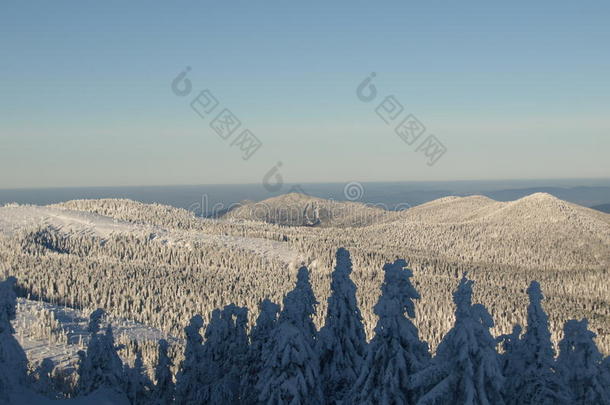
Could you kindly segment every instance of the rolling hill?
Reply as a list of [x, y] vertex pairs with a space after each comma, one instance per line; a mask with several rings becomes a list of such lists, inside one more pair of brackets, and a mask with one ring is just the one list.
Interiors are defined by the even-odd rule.
[[508, 333], [515, 322], [524, 323], [524, 289], [533, 278], [543, 283], [554, 340], [560, 336], [565, 319], [588, 317], [601, 349], [610, 354], [610, 292], [606, 286], [610, 270], [610, 215], [564, 201], [545, 193], [536, 193], [513, 201], [499, 202], [484, 196], [445, 197], [402, 211], [388, 211], [361, 203], [331, 201], [292, 193], [259, 202], [244, 202], [217, 219], [199, 218], [189, 211], [156, 204], [145, 204], [129, 200], [76, 200], [50, 206], [12, 205], [0, 207], [0, 271], [18, 278], [23, 293], [60, 305], [90, 308], [103, 307], [114, 316], [132, 320], [178, 337], [193, 313], [209, 316], [211, 310], [232, 302], [252, 308], [251, 320], [257, 317], [256, 303], [265, 296], [279, 303], [292, 286], [297, 266], [305, 263], [311, 270], [311, 282], [319, 303], [316, 322], [321, 325], [329, 292], [328, 281], [337, 247], [346, 247], [352, 255], [355, 282], [367, 332], [370, 336], [376, 320], [373, 308], [379, 293], [383, 264], [398, 257], [409, 259], [421, 297], [417, 320], [423, 337], [434, 347], [452, 323], [453, 305], [448, 297], [462, 273], [477, 281], [476, 300], [490, 308], [496, 322], [495, 334]]
[[318, 198], [296, 193], [291, 193], [257, 202], [246, 201], [238, 205], [222, 217], [226, 219], [258, 221], [287, 226], [330, 227], [359, 227], [366, 226], [379, 222], [384, 222], [397, 217], [396, 213], [372, 205], [368, 205], [356, 202], [342, 202]]
[[610, 215], [560, 200], [546, 193], [538, 193], [510, 202], [499, 202], [480, 196], [443, 198], [402, 212], [399, 220], [374, 226], [375, 230], [383, 239], [398, 241], [416, 250], [439, 255], [452, 260], [532, 266], [558, 270], [584, 267], [603, 268], [610, 266]]

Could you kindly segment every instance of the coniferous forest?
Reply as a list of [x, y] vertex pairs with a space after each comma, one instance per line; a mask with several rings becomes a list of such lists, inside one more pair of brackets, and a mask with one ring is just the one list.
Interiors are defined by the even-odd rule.
[[265, 298], [259, 302], [256, 320], [249, 320], [249, 308], [231, 304], [213, 310], [206, 323], [201, 315], [194, 315], [184, 329], [185, 340], [181, 360], [175, 365], [167, 340], [158, 340], [155, 368], [147, 372], [137, 347], [135, 361], [125, 364], [117, 353], [120, 348], [104, 310], [91, 311], [87, 331], [90, 336], [86, 349], [79, 352], [77, 380], [62, 392], [59, 379], [44, 362], [36, 370], [28, 370], [25, 353], [15, 338], [12, 323], [16, 315], [15, 278], [11, 277], [0, 283], [0, 401], [8, 402], [30, 391], [33, 398], [74, 398], [69, 400], [96, 404], [96, 395], [110, 396], [120, 403], [145, 404], [505, 404], [610, 404], [610, 357], [604, 357], [597, 347], [586, 319], [568, 320], [563, 326], [563, 336], [556, 351], [552, 342], [548, 316], [543, 307], [544, 297], [541, 284], [534, 280], [527, 289], [527, 324], [514, 326], [512, 333], [493, 336], [494, 319], [484, 305], [472, 302], [475, 283], [464, 274], [457, 278], [452, 296], [454, 323], [434, 350], [424, 341], [414, 321], [420, 293], [412, 281], [413, 273], [405, 260], [398, 259], [383, 266], [383, 280], [374, 310], [377, 320], [372, 338], [367, 341], [363, 320], [356, 298], [357, 288], [351, 278], [352, 264], [349, 252], [341, 247], [336, 254], [323, 326], [318, 329], [313, 320], [319, 308], [310, 280], [310, 271], [304, 266], [298, 269], [294, 287], [277, 303]]
[[10, 1], [0, 7], [0, 405], [610, 405], [610, 77], [610, 1], [442, 2], [251, 2]]

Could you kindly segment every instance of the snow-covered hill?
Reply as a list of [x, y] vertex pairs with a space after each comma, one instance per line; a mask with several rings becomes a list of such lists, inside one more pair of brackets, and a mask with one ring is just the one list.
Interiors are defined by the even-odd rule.
[[[288, 248], [285, 244], [267, 239], [209, 233], [205, 232], [205, 227], [201, 230], [173, 228], [168, 229], [161, 226], [127, 221], [91, 212], [68, 209], [61, 206], [41, 206], [12, 204], [0, 208], [0, 236], [13, 237], [18, 233], [43, 227], [47, 227], [60, 234], [68, 236], [73, 235], [95, 237], [103, 240], [115, 235], [145, 235], [162, 244], [174, 244], [188, 248], [194, 243], [201, 243], [229, 248], [249, 251], [262, 256], [280, 260], [288, 264], [299, 261], [300, 257], [298, 253]], [[207, 220], [194, 218], [194, 221], [204, 222]]]
[[244, 202], [226, 213], [222, 218], [229, 219], [236, 219], [258, 221], [289, 226], [328, 227], [338, 227], [342, 228], [361, 227], [381, 222], [385, 222], [397, 217], [397, 213], [383, 209], [382, 207], [355, 202], [342, 202], [318, 198], [296, 193], [292, 193], [256, 202]]
[[[257, 204], [249, 204], [218, 219], [199, 218], [186, 210], [125, 200], [77, 200], [45, 207], [12, 205], [0, 207], [0, 272], [16, 276], [22, 291], [57, 306], [102, 307], [117, 318], [128, 319], [179, 338], [192, 315], [201, 314], [207, 323], [212, 310], [230, 303], [250, 307], [250, 323], [258, 316], [258, 301], [267, 297], [278, 303], [293, 284], [297, 266], [304, 262], [311, 270], [312, 285], [319, 304], [315, 321], [321, 325], [329, 292], [328, 281], [336, 248], [347, 247], [352, 254], [354, 273], [367, 333], [371, 334], [376, 319], [372, 308], [378, 296], [382, 265], [398, 257], [409, 259], [421, 292], [425, 323], [419, 327], [425, 339], [434, 347], [449, 326], [452, 312], [452, 302], [444, 300], [456, 277], [465, 272], [479, 282], [478, 297], [496, 315], [496, 333], [507, 333], [515, 322], [524, 322], [524, 289], [532, 279], [544, 280], [548, 307], [555, 317], [550, 321], [554, 339], [558, 339], [564, 319], [589, 317], [603, 351], [610, 352], [610, 294], [605, 281], [610, 273], [610, 215], [579, 206], [539, 193], [509, 202], [498, 202], [482, 196], [447, 197], [400, 212], [390, 212], [356, 203], [340, 203], [291, 194], [262, 202], [278, 212], [295, 212], [296, 222], [289, 217], [267, 218], [255, 210]], [[50, 349], [23, 342], [35, 359]], [[302, 221], [316, 218], [321, 222], [317, 225]], [[58, 347], [57, 361], [64, 355]], [[74, 351], [65, 357], [74, 359]]]
[[403, 240], [414, 248], [457, 260], [461, 258], [474, 262], [489, 262], [529, 266], [535, 265], [546, 268], [569, 269], [575, 265], [594, 268], [610, 268], [610, 215], [563, 201], [545, 193], [536, 193], [518, 200], [509, 202], [498, 202], [482, 196], [444, 198], [411, 209], [402, 213], [400, 220], [375, 226], [375, 232], [387, 239]]

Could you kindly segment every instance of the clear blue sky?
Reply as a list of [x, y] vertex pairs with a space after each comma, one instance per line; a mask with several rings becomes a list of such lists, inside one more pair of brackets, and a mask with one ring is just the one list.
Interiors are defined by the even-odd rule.
[[[282, 174], [286, 182], [529, 178], [610, 177], [610, 3], [606, 2], [382, 2], [185, 2], [3, 1], [0, 9], [0, 188], [70, 186], [235, 183], [257, 183], [276, 162], [283, 161]], [[242, 160], [239, 151], [214, 133], [188, 106], [194, 94], [207, 87], [227, 107], [263, 142], [263, 147], [248, 161]], [[428, 166], [424, 155], [402, 141], [373, 111], [381, 97], [392, 94], [449, 149], [433, 167]], [[185, 66], [192, 66], [193, 95], [181, 99], [171, 92], [171, 81]], [[377, 101], [366, 104], [356, 97], [356, 86], [371, 72], [376, 72]]]

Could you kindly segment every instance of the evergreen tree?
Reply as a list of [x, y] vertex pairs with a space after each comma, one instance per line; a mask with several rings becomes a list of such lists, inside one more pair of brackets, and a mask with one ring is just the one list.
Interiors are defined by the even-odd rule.
[[125, 370], [127, 386], [126, 391], [128, 397], [131, 403], [137, 405], [150, 403], [150, 399], [151, 383], [144, 368], [140, 349], [136, 346], [136, 356], [133, 367], [125, 366]]
[[357, 304], [356, 295], [356, 286], [350, 278], [352, 270], [352, 265], [349, 253], [346, 249], [340, 248], [336, 254], [336, 263], [331, 282], [331, 294], [328, 300], [328, 307], [325, 325], [319, 332], [318, 351], [320, 358], [320, 372], [323, 383], [326, 402], [331, 404], [342, 400], [347, 391], [352, 387], [358, 376], [365, 355], [366, 345], [366, 337], [360, 311]]
[[206, 364], [203, 363], [203, 348], [202, 343], [203, 339], [199, 331], [203, 326], [203, 320], [200, 315], [196, 315], [191, 318], [189, 325], [184, 329], [186, 337], [186, 343], [184, 356], [184, 360], [181, 362], [180, 369], [176, 377], [176, 390], [175, 397], [176, 403], [187, 405], [193, 405], [205, 403], [204, 379], [203, 375]]
[[287, 304], [291, 307], [300, 308], [296, 311], [281, 311], [279, 321], [286, 321], [298, 326], [299, 329], [302, 330], [311, 347], [315, 347], [317, 336], [317, 330], [313, 321], [313, 316], [315, 315], [318, 302], [315, 297], [309, 278], [309, 270], [303, 266], [298, 269], [296, 287], [284, 297], [284, 308]]
[[117, 353], [117, 348], [115, 345], [112, 329], [110, 323], [106, 328], [104, 333], [100, 333], [100, 323], [104, 313], [97, 310], [91, 314], [89, 330], [92, 332], [86, 352], [79, 351], [79, 365], [78, 372], [79, 378], [77, 392], [80, 395], [86, 395], [91, 393], [96, 390], [103, 388], [111, 389], [119, 392], [123, 392], [126, 386], [126, 381], [122, 362]]
[[323, 397], [319, 372], [319, 360], [312, 343], [312, 316], [315, 312], [315, 298], [312, 299], [311, 285], [309, 283], [309, 273], [306, 267], [300, 267], [298, 275], [298, 280], [294, 289], [284, 297], [284, 307], [280, 315], [277, 326], [273, 331], [271, 340], [263, 355], [265, 360], [261, 371], [259, 381], [256, 388], [260, 392], [259, 399], [260, 403], [270, 405], [290, 404], [295, 405], [318, 405], [323, 403]]
[[499, 355], [501, 360], [502, 369], [505, 376], [514, 374], [524, 368], [522, 362], [523, 358], [519, 355], [515, 355], [520, 349], [520, 338], [522, 331], [522, 326], [518, 324], [513, 326], [512, 332], [508, 334], [500, 335], [496, 340], [501, 346], [503, 350], [503, 353]]
[[358, 378], [350, 395], [351, 403], [399, 405], [415, 403], [416, 395], [408, 386], [408, 380], [411, 375], [423, 369], [429, 362], [428, 344], [420, 340], [417, 328], [409, 318], [415, 318], [415, 306], [413, 300], [421, 298], [409, 280], [414, 275], [404, 260], [400, 259], [392, 263], [385, 264], [383, 268], [385, 275], [381, 290], [381, 295], [373, 310], [379, 317], [375, 330], [375, 335], [369, 344], [368, 351]]
[[27, 359], [25, 353], [13, 335], [15, 332], [10, 322], [16, 318], [16, 295], [14, 290], [16, 283], [15, 277], [10, 277], [0, 283], [0, 401], [8, 401], [11, 392], [18, 387], [24, 385], [26, 381], [27, 369]]
[[224, 307], [222, 311], [214, 310], [205, 335], [206, 339], [203, 351], [203, 360], [206, 365], [204, 376], [204, 385], [208, 391], [209, 402], [213, 404], [238, 403], [240, 391], [240, 378], [245, 367], [248, 345], [247, 330], [247, 309], [231, 304]]
[[457, 403], [467, 405], [500, 405], [504, 403], [502, 393], [503, 378], [500, 360], [495, 349], [496, 342], [490, 332], [494, 322], [484, 305], [471, 303], [473, 282], [464, 276], [453, 296], [456, 307], [454, 326], [444, 337], [437, 349], [437, 353], [430, 366], [413, 376], [411, 380], [413, 388], [424, 388], [424, 393], [417, 403], [421, 405], [444, 403]]
[[520, 341], [513, 344], [506, 356], [511, 366], [507, 369], [506, 378], [505, 396], [506, 402], [510, 405], [533, 404], [548, 405], [569, 404], [569, 394], [561, 382], [555, 371], [554, 351], [548, 324], [548, 317], [542, 307], [543, 296], [538, 282], [533, 280], [527, 290], [530, 301], [527, 312], [527, 329]]
[[175, 388], [172, 376], [171, 368], [173, 364], [168, 354], [169, 344], [165, 339], [160, 339], [158, 343], [158, 355], [157, 364], [155, 368], [155, 378], [156, 382], [154, 390], [155, 403], [158, 405], [170, 405], [173, 401]]
[[571, 401], [575, 404], [589, 404], [610, 405], [610, 399], [609, 395], [610, 382], [607, 378], [602, 367], [603, 356], [599, 351], [594, 341], [596, 334], [589, 330], [587, 318], [580, 321], [568, 320], [564, 326], [564, 336], [559, 345], [560, 352], [557, 362], [557, 369], [563, 380], [571, 391], [572, 396]]
[[272, 335], [277, 323], [280, 306], [268, 299], [263, 299], [259, 305], [259, 315], [256, 322], [251, 331], [250, 336], [250, 343], [248, 351], [246, 370], [246, 377], [243, 379], [241, 389], [241, 400], [243, 404], [249, 405], [258, 403], [258, 393], [256, 389], [258, 378], [264, 362], [263, 352], [271, 340]]

